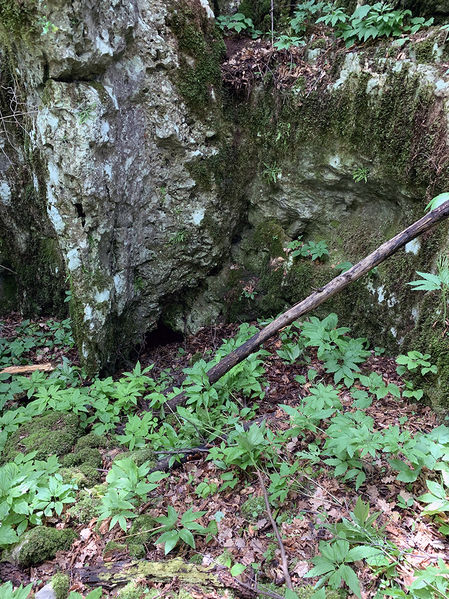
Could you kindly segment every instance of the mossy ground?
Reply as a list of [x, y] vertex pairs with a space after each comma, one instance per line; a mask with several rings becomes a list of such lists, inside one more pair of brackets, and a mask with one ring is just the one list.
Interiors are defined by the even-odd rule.
[[130, 529], [127, 543], [130, 555], [136, 558], [140, 559], [145, 557], [146, 553], [145, 545], [154, 542], [154, 533], [158, 526], [160, 526], [157, 522], [154, 517], [144, 514], [134, 520]]

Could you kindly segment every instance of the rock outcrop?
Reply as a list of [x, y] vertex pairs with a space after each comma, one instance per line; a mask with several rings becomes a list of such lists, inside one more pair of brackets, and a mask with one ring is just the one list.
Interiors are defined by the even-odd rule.
[[[5, 309], [11, 307], [11, 283], [17, 282], [17, 296], [24, 310], [57, 310], [67, 291], [77, 339], [84, 363], [93, 371], [120, 359], [161, 321], [174, 329], [191, 332], [220, 318], [249, 318], [276, 313], [337, 274], [337, 263], [357, 260], [423, 213], [426, 199], [447, 188], [449, 182], [447, 136], [449, 91], [446, 32], [435, 28], [403, 46], [388, 42], [350, 52], [326, 39], [312, 37], [304, 49], [276, 53], [264, 42], [228, 44], [228, 60], [220, 72], [226, 49], [207, 0], [142, 0], [95, 3], [89, 0], [30, 2], [21, 5], [2, 3], [1, 13], [3, 56], [1, 75], [2, 123], [0, 169], [0, 251], [2, 258], [0, 297]], [[440, 354], [444, 350], [423, 334], [439, 303], [420, 298], [406, 286], [416, 270], [430, 270], [446, 244], [447, 228], [441, 227], [421, 244], [417, 242], [329, 306], [379, 342], [396, 344], [418, 336]], [[292, 260], [285, 247], [300, 236], [309, 241], [326, 240], [330, 254], [329, 261]]]

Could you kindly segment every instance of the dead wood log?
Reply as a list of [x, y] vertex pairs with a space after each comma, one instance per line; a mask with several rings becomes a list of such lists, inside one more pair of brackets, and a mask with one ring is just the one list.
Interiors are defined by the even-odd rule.
[[[207, 596], [208, 592], [219, 591], [223, 592], [227, 589], [233, 589], [239, 596], [254, 597], [262, 595], [275, 599], [283, 599], [283, 596], [278, 593], [259, 588], [257, 584], [247, 584], [232, 576], [228, 568], [218, 564], [207, 566], [197, 565], [184, 562], [180, 557], [167, 561], [154, 562], [146, 561], [117, 561], [95, 566], [74, 569], [71, 574], [85, 585], [93, 587], [101, 586], [102, 588], [110, 590], [136, 580], [145, 580], [149, 583], [169, 583], [175, 581], [184, 589], [192, 588], [201, 589], [202, 595]], [[246, 593], [242, 593], [242, 589], [246, 589]]]
[[95, 566], [74, 569], [73, 574], [84, 584], [90, 586], [101, 586], [108, 589], [125, 584], [133, 580], [143, 579], [156, 582], [169, 582], [176, 578], [183, 586], [189, 584], [224, 589], [227, 585], [220, 580], [219, 574], [223, 567], [211, 566], [203, 566], [184, 562], [180, 557], [171, 560], [158, 562], [146, 561], [123, 561], [111, 562]]
[[32, 373], [38, 371], [49, 372], [55, 370], [55, 367], [50, 363], [45, 363], [41, 364], [20, 366], [10, 366], [0, 370], [0, 374], [21, 374], [23, 375]]
[[[370, 254], [348, 270], [333, 279], [329, 283], [289, 309], [278, 317], [248, 340], [225, 357], [207, 372], [210, 383], [213, 384], [262, 345], [267, 340], [279, 331], [293, 322], [300, 317], [314, 309], [330, 298], [337, 294], [351, 283], [359, 279], [392, 255], [414, 238], [431, 228], [449, 216], [449, 200], [441, 205], [380, 246]], [[175, 410], [176, 406], [181, 405], [185, 402], [185, 393], [180, 393], [167, 402], [166, 407], [171, 410]]]

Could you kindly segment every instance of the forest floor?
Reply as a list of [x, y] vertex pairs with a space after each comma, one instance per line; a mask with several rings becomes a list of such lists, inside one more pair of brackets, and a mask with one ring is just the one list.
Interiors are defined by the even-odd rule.
[[[117, 524], [110, 529], [110, 517], [100, 522], [95, 516], [83, 523], [78, 522], [68, 505], [58, 517], [55, 513], [44, 521], [47, 525], [60, 529], [72, 527], [78, 537], [69, 550], [58, 552], [55, 558], [30, 567], [21, 567], [8, 561], [0, 562], [0, 580], [12, 581], [14, 585], [33, 583], [35, 592], [57, 572], [69, 574], [71, 591], [86, 592], [98, 572], [106, 567], [126, 572], [127, 565], [137, 559], [129, 553], [129, 537], [135, 536], [141, 549], [139, 560], [162, 561], [174, 554], [187, 562], [209, 566], [239, 564], [247, 568], [228, 583], [235, 595], [258, 596], [257, 588], [282, 589], [285, 582], [280, 549], [264, 503], [264, 491], [256, 468], [218, 467], [205, 450], [189, 453], [187, 462], [174, 465], [160, 485], [138, 508], [139, 516], [163, 517], [170, 505], [180, 515], [190, 508], [202, 512], [200, 523], [216, 519], [217, 527], [214, 536], [195, 535], [195, 550], [181, 542], [172, 554], [165, 557], [163, 544], [154, 545], [155, 537], [143, 530], [139, 536], [129, 521], [125, 531]], [[290, 476], [295, 481], [281, 499], [270, 501], [272, 512], [282, 537], [289, 572], [296, 591], [319, 579], [304, 578], [312, 566], [311, 560], [320, 553], [320, 543], [335, 539], [335, 524], [354, 521], [354, 509], [360, 497], [371, 514], [378, 513], [373, 525], [388, 555], [387, 565], [375, 567], [360, 559], [352, 564], [357, 574], [363, 599], [382, 596], [379, 589], [397, 585], [405, 590], [416, 579], [416, 570], [436, 565], [439, 559], [449, 564], [449, 544], [433, 518], [423, 514], [423, 503], [417, 499], [427, 491], [426, 478], [440, 479], [424, 468], [413, 482], [400, 482], [382, 450], [361, 459], [361, 469], [367, 477], [356, 490], [355, 480], [335, 476], [335, 466], [326, 464], [316, 447], [322, 447], [328, 437], [326, 428], [331, 420], [324, 418], [317, 429], [290, 435], [281, 452], [278, 445], [273, 450], [281, 464], [291, 465], [297, 460], [300, 465]], [[345, 385], [335, 385], [333, 373], [327, 372], [312, 346], [307, 363], [300, 359], [290, 364], [278, 354], [284, 342], [275, 338], [266, 344], [263, 360], [263, 398], [257, 400], [256, 414], [259, 424], [262, 416], [275, 437], [291, 429], [290, 417], [279, 405], [298, 407], [316, 384], [338, 388], [342, 414], [355, 413], [354, 399]], [[200, 359], [210, 360], [224, 341], [237, 333], [238, 325], [222, 325], [208, 328], [184, 340], [142, 350], [138, 358], [142, 368], [152, 365], [151, 377], [168, 376], [173, 387], [181, 387], [184, 370]], [[412, 436], [431, 433], [439, 424], [437, 414], [427, 405], [387, 393], [364, 408], [364, 414], [373, 419], [372, 434], [396, 427]], [[64, 356], [74, 365], [78, 362], [74, 350], [62, 344], [50, 350], [46, 346], [30, 347], [21, 357], [21, 363], [38, 364], [49, 361], [56, 366]], [[403, 387], [394, 359], [377, 355], [372, 350], [362, 366], [362, 372], [378, 372], [386, 386], [391, 384]], [[185, 585], [178, 577], [169, 580], [143, 579], [137, 581], [141, 588], [157, 590], [156, 597], [174, 596]], [[103, 484], [115, 458], [125, 449], [115, 442], [100, 450], [102, 458], [98, 482]], [[1, 322], [4, 347], [16, 340], [20, 317], [12, 315]], [[228, 596], [223, 590], [191, 584], [186, 589], [195, 598]], [[259, 467], [267, 487], [272, 483], [270, 466], [261, 459]], [[30, 398], [17, 395], [4, 405], [3, 414]], [[35, 325], [50, 339], [55, 335], [45, 320]], [[103, 583], [104, 596], [114, 596], [118, 588]], [[142, 415], [147, 407], [143, 397], [137, 405], [137, 414]], [[124, 421], [116, 425], [115, 434], [124, 432]], [[237, 401], [248, 405], [254, 402], [241, 396]], [[223, 476], [227, 472], [237, 472], [236, 476]], [[364, 389], [356, 380], [353, 388]], [[344, 585], [336, 584], [341, 596]], [[155, 458], [167, 455], [160, 451]]]

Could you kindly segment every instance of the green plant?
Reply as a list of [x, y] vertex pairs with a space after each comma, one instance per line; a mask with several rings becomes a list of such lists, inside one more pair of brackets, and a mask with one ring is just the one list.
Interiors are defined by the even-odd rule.
[[443, 469], [441, 473], [442, 475], [440, 483], [432, 480], [426, 480], [426, 485], [429, 491], [418, 497], [418, 501], [428, 504], [423, 510], [423, 514], [428, 515], [437, 515], [437, 521], [443, 524], [439, 529], [442, 534], [449, 535], [449, 526], [445, 518], [439, 515], [449, 512], [449, 470]]
[[316, 242], [312, 241], [306, 242], [301, 241], [301, 237], [298, 239], [288, 243], [286, 247], [288, 252], [291, 253], [292, 258], [299, 256], [305, 257], [309, 257], [313, 260], [321, 259], [324, 256], [328, 256], [329, 254], [328, 247], [325, 241], [323, 240]]
[[[445, 192], [445, 193], [440, 194], [433, 198], [427, 205], [425, 209], [425, 211], [430, 211], [438, 207], [444, 203], [449, 200], [449, 192]], [[449, 25], [446, 26], [449, 27]]]
[[380, 549], [366, 545], [359, 545], [350, 549], [350, 543], [345, 540], [335, 540], [329, 543], [321, 540], [319, 544], [321, 555], [313, 558], [314, 567], [310, 571], [305, 574], [305, 578], [316, 577], [321, 577], [316, 586], [317, 589], [326, 583], [333, 589], [338, 589], [342, 582], [346, 583], [352, 592], [361, 599], [362, 596], [359, 581], [355, 572], [349, 564], [360, 560], [374, 557], [379, 555]]
[[421, 570], [415, 570], [413, 574], [414, 581], [408, 586], [406, 591], [396, 586], [383, 589], [383, 596], [392, 597], [398, 599], [445, 599], [449, 593], [449, 567], [439, 558], [437, 566], [428, 566]]
[[73, 484], [63, 484], [61, 475], [57, 473], [60, 466], [56, 456], [50, 456], [46, 462], [34, 460], [35, 452], [26, 455], [18, 454], [13, 462], [9, 462], [0, 468], [0, 519], [2, 523], [0, 530], [0, 549], [18, 541], [29, 525], [41, 525], [43, 517], [51, 517], [54, 513], [61, 515], [64, 504], [74, 503], [77, 486]]
[[216, 493], [218, 489], [218, 484], [207, 480], [200, 482], [195, 489], [196, 495], [202, 498], [206, 498]]
[[300, 37], [288, 35], [283, 35], [279, 36], [276, 40], [273, 45], [277, 50], [289, 50], [293, 47], [299, 47], [305, 43]]
[[403, 375], [407, 371], [415, 372], [420, 370], [421, 375], [425, 375], [429, 372], [433, 374], [437, 374], [437, 366], [432, 364], [429, 360], [432, 356], [429, 354], [423, 354], [418, 351], [414, 350], [409, 352], [405, 355], [400, 355], [396, 358], [396, 362], [399, 366], [395, 369], [399, 375]]
[[203, 511], [194, 512], [192, 507], [182, 514], [179, 526], [178, 521], [179, 516], [177, 511], [172, 506], [168, 506], [168, 512], [167, 516], [159, 517], [155, 519], [161, 524], [162, 534], [156, 539], [155, 544], [164, 544], [164, 549], [165, 555], [172, 551], [181, 540], [195, 550], [195, 544], [194, 533], [198, 535], [213, 535], [216, 531], [216, 524], [215, 520], [211, 520], [208, 527], [204, 527], [196, 521], [207, 512]]
[[296, 7], [293, 18], [291, 19], [290, 24], [291, 29], [297, 34], [303, 34], [312, 15], [319, 13], [327, 4], [326, 2], [318, 2], [315, 0], [308, 0], [303, 2], [299, 2]]
[[210, 450], [208, 458], [212, 460], [220, 467], [235, 465], [245, 470], [249, 467], [257, 468], [262, 460], [268, 459], [273, 457], [274, 435], [263, 422], [260, 426], [255, 423], [246, 431], [243, 426], [236, 424], [234, 430], [229, 433], [226, 443], [224, 442]]
[[71, 591], [67, 599], [100, 599], [103, 595], [102, 587], [99, 587], [89, 592], [88, 594], [83, 597], [80, 593], [73, 591]]
[[313, 260], [321, 259], [325, 256], [329, 255], [328, 247], [325, 241], [322, 240], [317, 242], [311, 241], [304, 244], [301, 249], [301, 255], [306, 256], [304, 257], [309, 257]]
[[359, 379], [361, 384], [368, 388], [369, 392], [374, 394], [377, 399], [382, 399], [389, 393], [397, 398], [401, 398], [401, 393], [399, 388], [396, 384], [392, 383], [385, 384], [382, 376], [377, 373], [373, 372], [368, 376], [364, 375], [359, 375]]
[[217, 18], [217, 22], [220, 28], [227, 33], [232, 32], [241, 33], [242, 31], [246, 31], [250, 33], [254, 39], [262, 34], [262, 32], [255, 29], [252, 19], [245, 16], [244, 14], [238, 12], [231, 15], [222, 15]]
[[123, 435], [117, 435], [116, 438], [120, 444], [125, 445], [132, 451], [135, 448], [141, 448], [145, 446], [149, 433], [154, 431], [158, 424], [158, 419], [150, 412], [145, 412], [141, 417], [137, 415], [132, 415], [128, 416], [128, 420], [125, 426], [125, 430]]
[[78, 119], [80, 124], [83, 125], [93, 117], [93, 112], [96, 108], [97, 106], [95, 103], [88, 105], [78, 111], [77, 114]]
[[446, 326], [447, 307], [447, 303], [449, 287], [449, 257], [445, 256], [439, 256], [437, 263], [437, 274], [421, 272], [417, 271], [417, 274], [423, 278], [421, 279], [409, 282], [408, 285], [412, 286], [415, 291], [439, 291], [441, 296], [441, 305], [443, 320], [443, 326]]
[[385, 2], [377, 2], [372, 5], [366, 4], [357, 7], [350, 16], [340, 7], [330, 4], [325, 7], [323, 16], [319, 17], [316, 22], [322, 22], [335, 28], [336, 37], [341, 37], [346, 41], [346, 45], [350, 46], [357, 41], [365, 42], [370, 39], [386, 36], [398, 37], [404, 33], [415, 33], [422, 27], [430, 26], [433, 22], [433, 18], [426, 20], [420, 17], [413, 18], [410, 10], [394, 9], [391, 3]]
[[99, 521], [111, 518], [110, 529], [117, 523], [125, 532], [127, 528], [127, 518], [137, 518], [136, 506], [144, 503], [149, 492], [157, 488], [161, 480], [169, 476], [161, 471], [150, 472], [150, 466], [147, 461], [139, 467], [131, 458], [123, 458], [114, 462], [106, 478], [108, 485], [107, 491], [101, 501], [101, 510]]
[[169, 239], [168, 243], [172, 245], [182, 244], [182, 243], [186, 241], [187, 237], [187, 232], [184, 230], [180, 230], [176, 232], [169, 238]]
[[352, 176], [354, 181], [357, 182], [362, 182], [367, 183], [369, 173], [369, 169], [365, 167], [358, 167], [353, 171]]
[[33, 584], [31, 583], [25, 587], [21, 585], [15, 589], [13, 589], [12, 581], [11, 583], [10, 581], [0, 585], [0, 599], [27, 599], [31, 591]]
[[277, 166], [276, 162], [272, 164], [263, 163], [265, 168], [262, 172], [262, 176], [267, 183], [275, 185], [282, 176], [282, 172], [281, 168]]

